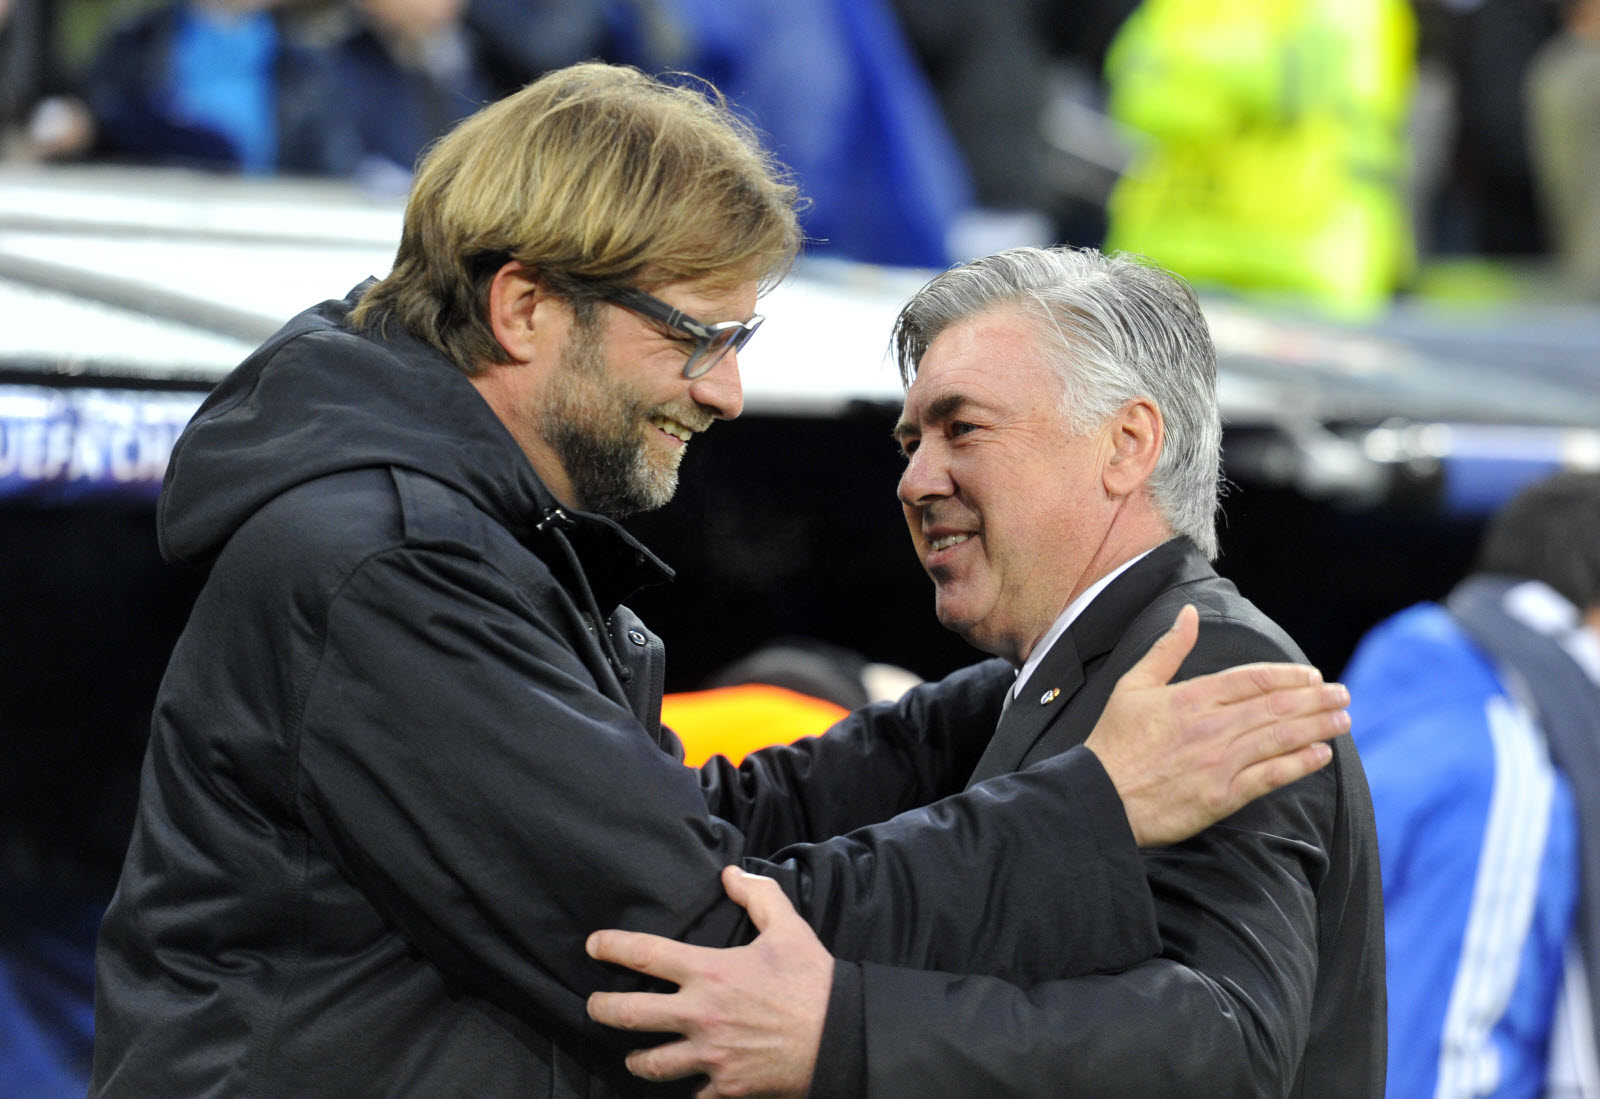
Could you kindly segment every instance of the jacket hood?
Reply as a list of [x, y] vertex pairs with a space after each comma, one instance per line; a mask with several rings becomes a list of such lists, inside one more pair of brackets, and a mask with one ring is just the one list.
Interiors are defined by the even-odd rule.
[[670, 577], [670, 571], [614, 523], [602, 517], [562, 511], [504, 425], [466, 376], [435, 350], [391, 325], [380, 337], [350, 330], [342, 322], [370, 284], [370, 279], [341, 300], [328, 301], [299, 314], [224, 379], [208, 397], [173, 449], [158, 506], [157, 529], [161, 552], [171, 562], [211, 558], [252, 514], [281, 493], [313, 479], [358, 468], [397, 467], [415, 470], [456, 490], [525, 543], [535, 543], [538, 525], [556, 521], [601, 572], [619, 564], [630, 577], [613, 577], [626, 590]]

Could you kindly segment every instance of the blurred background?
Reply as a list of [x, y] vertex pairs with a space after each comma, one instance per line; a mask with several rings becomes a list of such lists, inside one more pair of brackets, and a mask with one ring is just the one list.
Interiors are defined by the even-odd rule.
[[892, 494], [901, 462], [889, 437], [900, 396], [886, 341], [897, 307], [937, 268], [1014, 244], [1092, 244], [1149, 254], [1199, 287], [1219, 348], [1226, 431], [1222, 571], [1293, 634], [1329, 677], [1339, 674], [1362, 632], [1403, 605], [1444, 595], [1467, 569], [1485, 517], [1520, 486], [1557, 468], [1600, 469], [1600, 0], [176, 0], [0, 0], [0, 1096], [82, 1095], [87, 1069], [92, 930], [116, 880], [155, 686], [203, 575], [159, 562], [152, 513], [170, 445], [211, 384], [294, 312], [388, 269], [416, 156], [463, 115], [554, 67], [594, 57], [711, 79], [765, 135], [809, 196], [807, 256], [765, 303], [768, 327], [742, 358], [748, 413], [695, 441], [675, 503], [627, 524], [678, 570], [678, 582], [632, 602], [669, 644], [669, 690], [684, 691], [774, 638], [807, 638], [932, 678], [975, 656], [938, 626]]

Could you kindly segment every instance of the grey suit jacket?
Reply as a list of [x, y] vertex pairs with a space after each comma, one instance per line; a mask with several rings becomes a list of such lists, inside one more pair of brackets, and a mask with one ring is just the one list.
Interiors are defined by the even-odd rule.
[[[1386, 1031], [1381, 893], [1375, 833], [1366, 780], [1348, 737], [1336, 740], [1334, 761], [1318, 773], [1258, 801], [1185, 843], [1145, 853], [1163, 943], [1162, 956], [1120, 973], [1063, 979], [1026, 989], [992, 978], [862, 965], [867, 1094], [878, 1096], [1226, 1095], [1375, 1096], [1383, 1093]], [[1259, 660], [1304, 660], [1289, 637], [1215, 573], [1190, 541], [1177, 538], [1154, 551], [1106, 588], [1052, 648], [1007, 712], [973, 777], [974, 783], [1067, 750], [1086, 739], [1117, 680], [1169, 626], [1185, 602], [1201, 611], [1200, 637], [1179, 678]], [[994, 920], [1006, 920], [1006, 898], [993, 896]], [[1018, 842], [1051, 843], [1042, 833]]]

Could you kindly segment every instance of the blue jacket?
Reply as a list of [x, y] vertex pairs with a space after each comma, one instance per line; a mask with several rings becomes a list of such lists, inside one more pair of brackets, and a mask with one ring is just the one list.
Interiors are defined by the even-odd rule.
[[1389, 999], [1388, 1094], [1399, 1097], [1540, 1095], [1543, 1089], [1553, 1010], [1562, 979], [1565, 948], [1573, 928], [1578, 892], [1577, 822], [1569, 784], [1551, 762], [1542, 730], [1496, 668], [1443, 607], [1427, 603], [1405, 611], [1377, 627], [1363, 640], [1343, 678], [1351, 691], [1352, 732], [1369, 776], [1382, 859]]

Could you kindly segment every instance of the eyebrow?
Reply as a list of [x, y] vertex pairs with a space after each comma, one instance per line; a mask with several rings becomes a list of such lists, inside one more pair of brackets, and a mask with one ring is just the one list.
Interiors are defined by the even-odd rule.
[[[963, 393], [946, 393], [934, 399], [928, 406], [925, 419], [932, 422], [942, 422], [951, 418], [970, 402]], [[908, 437], [920, 435], [920, 428], [903, 419], [898, 422], [893, 430], [893, 437], [899, 443]]]

